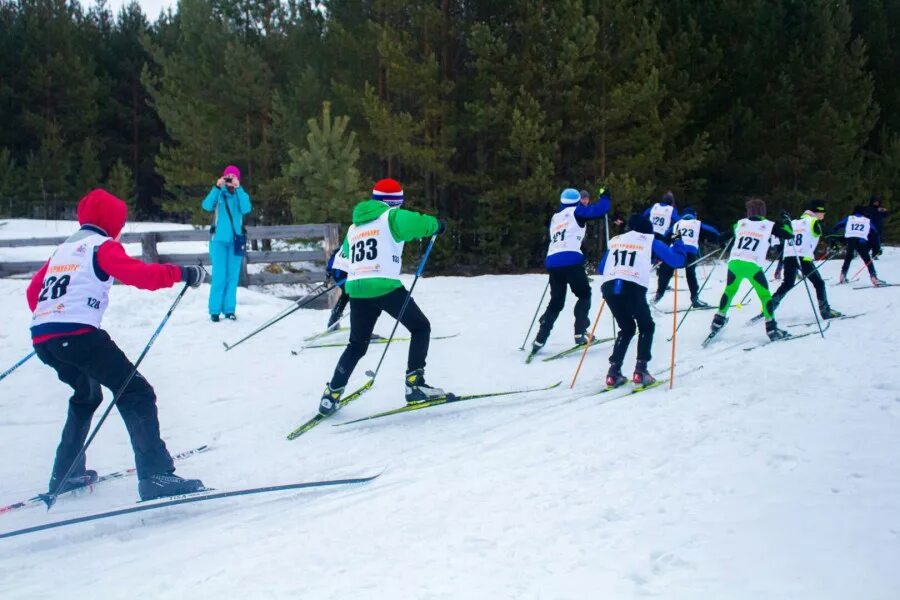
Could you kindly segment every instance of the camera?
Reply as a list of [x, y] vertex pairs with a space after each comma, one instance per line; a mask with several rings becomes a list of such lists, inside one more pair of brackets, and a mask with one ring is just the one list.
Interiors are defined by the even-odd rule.
[[224, 178], [224, 181], [229, 184], [230, 184], [234, 183], [234, 179], [233, 176], [228, 176]]

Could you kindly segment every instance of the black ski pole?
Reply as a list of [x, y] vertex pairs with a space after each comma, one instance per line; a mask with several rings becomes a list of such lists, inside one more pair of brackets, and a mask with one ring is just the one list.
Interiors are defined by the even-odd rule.
[[49, 494], [42, 495], [41, 499], [47, 504], [48, 512], [53, 505], [60, 491], [71, 474], [86, 452], [104, 422], [124, 391], [125, 391], [137, 372], [138, 368], [190, 286], [185, 284], [144, 348], [127, 378], [113, 397], [109, 405], [90, 434], [63, 477], [59, 479], [56, 489]]
[[518, 350], [524, 350], [528, 338], [539, 313], [548, 289], [550, 285], [549, 280], [548, 280], [536, 309], [535, 313], [522, 344]]
[[[679, 322], [675, 330], [676, 335], [686, 318], [693, 308], [693, 302], [687, 310]], [[715, 266], [710, 270], [698, 291], [698, 296], [706, 286], [711, 276], [715, 269]], [[724, 248], [722, 248], [716, 260], [719, 261], [734, 241], [734, 238], [731, 238]], [[710, 257], [711, 253], [702, 258]], [[668, 337], [667, 341], [671, 341], [673, 339]], [[691, 264], [696, 264], [699, 260]]]
[[784, 295], [779, 303], [783, 302], [784, 297], [794, 289], [802, 282], [805, 282], [808, 277], [815, 273], [819, 273], [819, 268], [827, 261], [834, 257], [837, 252], [837, 250], [828, 254], [817, 264], [813, 263], [813, 268], [806, 274], [801, 277]]
[[34, 350], [27, 355], [1, 374], [0, 375], [0, 382], [34, 356], [36, 355]]
[[434, 234], [431, 239], [426, 249], [408, 293], [402, 305], [390, 335], [385, 345], [384, 350], [374, 371], [366, 371], [366, 375], [371, 378], [367, 385], [371, 387], [379, 371], [399, 324], [412, 296], [413, 291], [423, 271], [432, 248], [437, 238], [438, 234]]
[[805, 277], [803, 280], [814, 315], [818, 327], [820, 332], [821, 337], [824, 339], [824, 331], [822, 328], [818, 312], [812, 298], [808, 282]]
[[236, 342], [230, 345], [223, 341], [226, 352], [230, 350], [251, 338], [307, 305], [313, 301], [343, 284], [346, 280], [341, 280], [328, 287], [320, 290], [297, 300], [294, 305], [282, 311], [250, 333]]

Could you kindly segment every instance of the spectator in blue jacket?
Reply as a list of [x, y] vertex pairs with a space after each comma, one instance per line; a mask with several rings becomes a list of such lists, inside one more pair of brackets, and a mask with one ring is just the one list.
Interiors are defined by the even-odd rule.
[[230, 320], [236, 320], [236, 297], [242, 263], [246, 252], [246, 240], [243, 218], [252, 208], [249, 196], [240, 185], [240, 172], [237, 166], [229, 165], [224, 169], [223, 173], [201, 204], [204, 211], [215, 213], [213, 226], [211, 228], [210, 255], [212, 266], [212, 274], [208, 306], [210, 317], [213, 322], [218, 322], [222, 313]]
[[570, 188], [565, 189], [561, 194], [559, 207], [551, 219], [549, 231], [550, 239], [545, 265], [548, 271], [551, 296], [547, 309], [540, 319], [540, 326], [532, 346], [532, 356], [544, 346], [555, 322], [565, 303], [566, 291], [569, 286], [578, 299], [575, 305], [575, 344], [587, 343], [591, 294], [590, 284], [584, 268], [584, 257], [581, 247], [586, 231], [587, 222], [601, 218], [609, 211], [611, 204], [609, 193], [602, 185], [598, 193], [599, 197], [596, 203], [590, 204], [590, 194]]
[[[671, 236], [682, 241], [687, 255], [687, 261], [685, 270], [693, 308], [698, 309], [713, 308], [699, 298], [699, 287], [696, 275], [696, 267], [693, 263], [698, 257], [700, 243], [705, 240], [719, 242], [720, 234], [717, 229], [699, 220], [695, 209], [687, 206], [681, 216], [671, 225]], [[653, 303], [657, 303], [663, 298], [674, 272], [672, 267], [663, 262], [658, 266], [658, 284]]]

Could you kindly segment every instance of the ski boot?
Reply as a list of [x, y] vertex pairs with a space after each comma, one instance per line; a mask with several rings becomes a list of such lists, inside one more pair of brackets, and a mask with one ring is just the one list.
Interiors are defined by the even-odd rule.
[[229, 320], [236, 321], [236, 317], [235, 313], [226, 313], [225, 316], [225, 318]]
[[215, 323], [220, 322], [220, 315], [218, 314], [211, 314], [210, 316], [210, 320]]
[[841, 272], [839, 276], [838, 285], [840, 285], [848, 283], [847, 276], [846, 272]]
[[703, 341], [702, 346], [705, 347], [715, 338], [728, 321], [728, 318], [717, 312], [712, 321], [710, 328], [710, 332], [706, 339]]
[[887, 282], [878, 278], [876, 274], [871, 277], [872, 286], [879, 287], [888, 285]]
[[656, 379], [651, 375], [647, 369], [647, 361], [637, 360], [632, 378], [632, 383], [638, 387], [646, 387], [656, 383]]
[[421, 368], [407, 373], [405, 379], [406, 391], [405, 395], [408, 406], [415, 405], [439, 399], [449, 398], [454, 397], [443, 390], [426, 384], [424, 376], [424, 369]]
[[831, 309], [829, 304], [827, 302], [823, 302], [819, 304], [820, 314], [823, 319], [831, 319], [843, 316], [841, 312]]
[[91, 486], [98, 481], [98, 471], [86, 469], [79, 475], [71, 475], [61, 486], [57, 475], [52, 476], [48, 488], [48, 495], [57, 495], [71, 491]]
[[574, 342], [576, 346], [580, 346], [585, 345], [589, 343], [593, 343], [596, 338], [586, 331], [581, 333], [574, 336]]
[[344, 387], [333, 389], [328, 382], [321, 398], [318, 410], [319, 414], [323, 416], [330, 416], [339, 409], [341, 396], [344, 390]]
[[185, 479], [170, 473], [164, 473], [162, 474], [155, 474], [139, 481], [138, 487], [139, 495], [142, 501], [152, 500], [159, 498], [194, 493], [196, 492], [207, 491], [202, 481], [198, 479]]
[[526, 364], [530, 363], [538, 352], [543, 348], [546, 342], [541, 342], [536, 339], [532, 342], [532, 347], [526, 359]]
[[700, 300], [698, 296], [696, 296], [691, 298], [691, 305], [693, 309], [707, 309], [712, 308], [712, 306]]
[[662, 299], [664, 294], [656, 293], [650, 303], [652, 306], [656, 306]]
[[621, 372], [621, 363], [611, 363], [606, 378], [606, 385], [607, 389], [612, 389], [617, 388], [625, 384], [627, 380]]
[[771, 341], [776, 341], [784, 339], [790, 337], [790, 333], [784, 330], [779, 329], [775, 320], [771, 318], [771, 320], [766, 321], [766, 332], [768, 336]]

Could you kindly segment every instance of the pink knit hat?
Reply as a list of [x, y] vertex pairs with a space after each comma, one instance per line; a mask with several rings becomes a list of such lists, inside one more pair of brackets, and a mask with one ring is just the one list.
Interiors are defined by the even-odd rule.
[[223, 177], [231, 175], [240, 180], [241, 176], [240, 171], [238, 167], [233, 165], [228, 165], [223, 172]]

